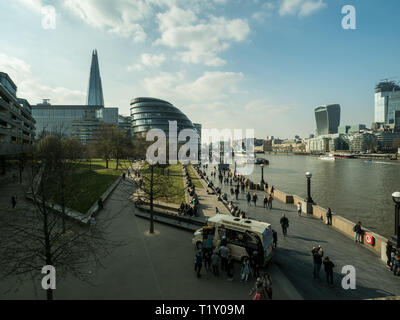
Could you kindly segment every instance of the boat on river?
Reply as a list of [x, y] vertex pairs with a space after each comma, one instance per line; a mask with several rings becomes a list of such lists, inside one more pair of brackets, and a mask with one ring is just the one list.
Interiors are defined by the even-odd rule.
[[335, 161], [336, 160], [335, 156], [331, 155], [321, 155], [319, 158], [319, 160], [331, 161]]

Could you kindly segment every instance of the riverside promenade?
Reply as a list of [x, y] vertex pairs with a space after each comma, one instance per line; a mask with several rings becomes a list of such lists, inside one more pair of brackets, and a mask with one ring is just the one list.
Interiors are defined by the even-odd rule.
[[[320, 221], [303, 213], [301, 217], [298, 217], [296, 207], [292, 204], [287, 204], [274, 200], [272, 210], [263, 208], [263, 200], [265, 192], [245, 189], [245, 193], [240, 193], [238, 202], [230, 196], [230, 185], [220, 185], [218, 178], [210, 180], [228, 194], [228, 200], [232, 200], [233, 204], [245, 211], [248, 217], [270, 223], [278, 234], [278, 247], [272, 260], [272, 265], [277, 265], [302, 296], [306, 299], [370, 299], [394, 296], [400, 296], [400, 277], [395, 277], [392, 272], [388, 271], [379, 256], [357, 243], [352, 239], [326, 225]], [[313, 280], [313, 259], [311, 253], [312, 248], [319, 245], [323, 246], [324, 256], [328, 256], [334, 264], [334, 287], [330, 287], [326, 284], [323, 266], [320, 270], [321, 281]], [[344, 290], [341, 286], [342, 279], [345, 275], [341, 274], [342, 266], [351, 265], [356, 268], [356, 290]], [[284, 238], [279, 221], [284, 212], [289, 220], [288, 236]], [[245, 196], [249, 190], [252, 196], [254, 192], [258, 195], [257, 208], [251, 201], [251, 207], [248, 207]], [[209, 167], [207, 174], [210, 179], [213, 169]]]

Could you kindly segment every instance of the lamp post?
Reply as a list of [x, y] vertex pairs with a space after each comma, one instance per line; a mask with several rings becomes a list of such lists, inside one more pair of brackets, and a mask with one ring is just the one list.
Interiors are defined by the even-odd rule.
[[396, 244], [397, 249], [400, 249], [400, 192], [395, 192], [392, 194], [392, 198], [395, 204], [395, 235], [392, 237], [394, 241]]
[[265, 184], [263, 171], [264, 165], [262, 164], [260, 165], [261, 169], [262, 176], [261, 181], [261, 185], [263, 186]]
[[314, 201], [312, 200], [311, 193], [311, 179], [312, 175], [310, 172], [306, 172], [305, 177], [306, 175], [307, 181], [307, 193], [306, 210], [307, 214], [313, 214], [313, 207]]

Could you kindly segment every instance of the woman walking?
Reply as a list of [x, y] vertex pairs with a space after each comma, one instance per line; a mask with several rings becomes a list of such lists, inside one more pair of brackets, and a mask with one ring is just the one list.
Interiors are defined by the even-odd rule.
[[250, 273], [250, 265], [248, 257], [245, 257], [243, 260], [241, 270], [241, 281], [248, 281], [248, 277]]

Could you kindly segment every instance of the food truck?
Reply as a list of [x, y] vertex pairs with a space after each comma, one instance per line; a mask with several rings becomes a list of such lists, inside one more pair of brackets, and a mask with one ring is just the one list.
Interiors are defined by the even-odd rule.
[[270, 224], [250, 219], [243, 219], [236, 217], [220, 214], [209, 218], [206, 226], [198, 230], [194, 233], [192, 241], [197, 249], [210, 249], [219, 248], [220, 245], [225, 243], [230, 250], [233, 259], [240, 261], [246, 256], [250, 256], [256, 251], [262, 265], [266, 265], [272, 258], [272, 251], [273, 241], [272, 228]]

